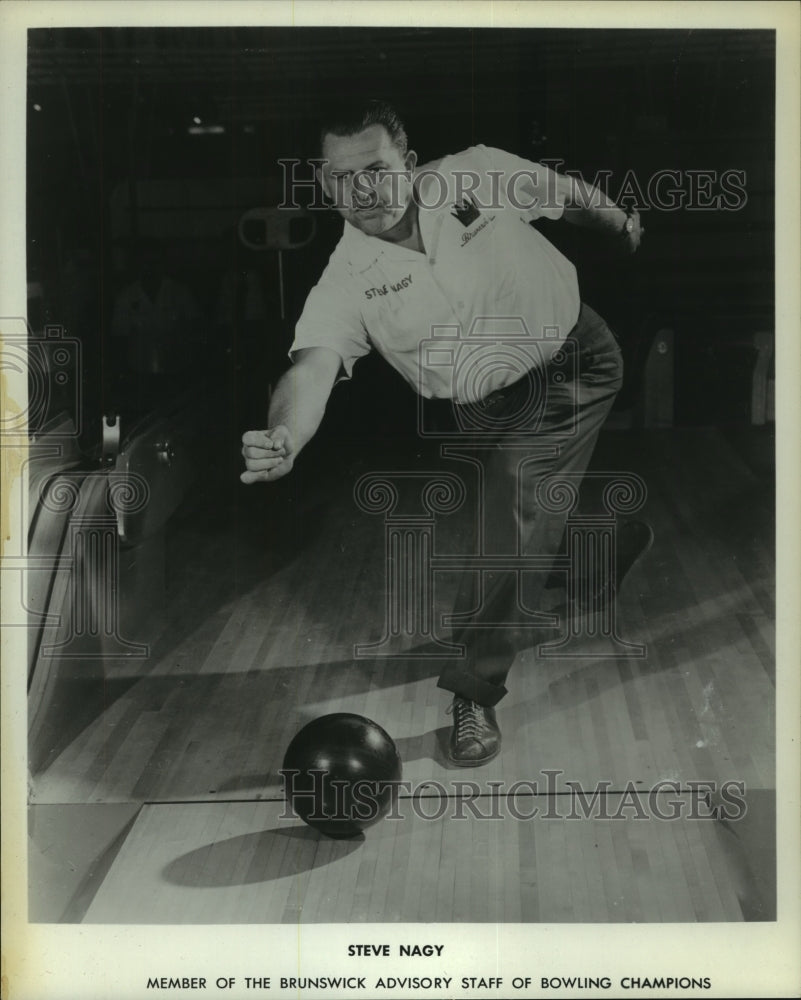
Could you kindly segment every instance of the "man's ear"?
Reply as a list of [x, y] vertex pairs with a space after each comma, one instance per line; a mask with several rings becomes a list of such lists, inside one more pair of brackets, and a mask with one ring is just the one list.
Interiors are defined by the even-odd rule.
[[337, 186], [335, 181], [331, 177], [326, 175], [324, 170], [320, 167], [315, 167], [315, 173], [316, 179], [320, 185], [323, 193], [325, 203], [329, 207], [336, 207], [336, 199], [335, 195]]
[[416, 165], [418, 157], [414, 150], [409, 150], [406, 155], [404, 163], [406, 168], [409, 172], [413, 172]]

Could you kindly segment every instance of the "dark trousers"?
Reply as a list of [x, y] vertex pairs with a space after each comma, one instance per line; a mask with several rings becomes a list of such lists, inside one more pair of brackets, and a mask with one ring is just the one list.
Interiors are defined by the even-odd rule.
[[[472, 458], [482, 485], [483, 510], [476, 513], [472, 552], [483, 556], [556, 555], [561, 542], [568, 511], [556, 512], [547, 500], [548, 477], [563, 473], [566, 481], [576, 487], [590, 460], [598, 435], [622, 383], [622, 358], [616, 339], [603, 320], [589, 307], [582, 305], [578, 322], [550, 364], [466, 410], [458, 422], [481, 428], [481, 434], [466, 429], [466, 461]], [[454, 638], [466, 647], [466, 655], [448, 660], [438, 679], [438, 686], [486, 706], [495, 705], [506, 693], [505, 680], [518, 650], [532, 644], [532, 626], [523, 624], [527, 612], [538, 610], [549, 570], [527, 572], [525, 594], [521, 595], [520, 575], [503, 569], [503, 559], [496, 568], [464, 574], [454, 608], [456, 619]]]

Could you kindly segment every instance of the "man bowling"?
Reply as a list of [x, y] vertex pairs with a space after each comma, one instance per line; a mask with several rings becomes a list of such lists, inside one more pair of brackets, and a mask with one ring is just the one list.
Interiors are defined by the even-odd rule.
[[[375, 349], [426, 399], [450, 399], [460, 427], [479, 415], [482, 428], [495, 428], [496, 447], [487, 448], [487, 433], [481, 437], [486, 510], [485, 552], [556, 555], [564, 529], [565, 515], [546, 512], [537, 500], [537, 484], [555, 472], [582, 476], [622, 380], [622, 359], [615, 337], [597, 314], [581, 303], [575, 268], [530, 222], [542, 216], [600, 230], [630, 253], [638, 247], [643, 232], [638, 214], [617, 207], [597, 189], [509, 153], [479, 145], [419, 168], [396, 110], [383, 102], [369, 101], [326, 122], [321, 131], [322, 161], [317, 178], [344, 221], [344, 231], [296, 326], [291, 368], [280, 379], [271, 398], [267, 429], [243, 434], [244, 483], [271, 482], [288, 474], [301, 450], [320, 427], [331, 390], [340, 378], [350, 378], [355, 361]], [[466, 654], [446, 660], [437, 685], [451, 693], [452, 726], [448, 754], [453, 765], [473, 768], [492, 760], [501, 750], [501, 738], [494, 707], [507, 692], [505, 682], [517, 651], [525, 642], [526, 629], [503, 626], [518, 617], [518, 595], [513, 574], [493, 570], [482, 573], [482, 596], [477, 596], [475, 574], [466, 572], [456, 607], [473, 613], [459, 637]], [[437, 327], [473, 331], [486, 324], [495, 337], [463, 344], [459, 351], [484, 352], [465, 364], [463, 357], [428, 365], [421, 345]], [[513, 321], [531, 337], [523, 370], [505, 362], [497, 331]], [[523, 460], [520, 448], [499, 447], [510, 434], [532, 444]], [[538, 602], [548, 574], [537, 573], [534, 593], [527, 593], [527, 603]], [[629, 566], [651, 538], [638, 538], [624, 561]], [[535, 393], [537, 406], [526, 405]]]

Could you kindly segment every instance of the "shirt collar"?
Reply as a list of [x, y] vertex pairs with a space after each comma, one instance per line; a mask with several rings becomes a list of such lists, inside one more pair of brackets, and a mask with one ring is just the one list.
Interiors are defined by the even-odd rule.
[[377, 238], [366, 235], [346, 220], [344, 221], [343, 241], [348, 253], [348, 258], [352, 266], [359, 271], [371, 266], [384, 254], [386, 249], [390, 244]]
[[[419, 260], [422, 256], [417, 252], [408, 248], [364, 233], [345, 220], [344, 225], [343, 239], [351, 265], [357, 270], [362, 271], [373, 265], [384, 255], [392, 260]], [[424, 225], [423, 216], [430, 214], [431, 210], [421, 206], [419, 210], [421, 229]]]

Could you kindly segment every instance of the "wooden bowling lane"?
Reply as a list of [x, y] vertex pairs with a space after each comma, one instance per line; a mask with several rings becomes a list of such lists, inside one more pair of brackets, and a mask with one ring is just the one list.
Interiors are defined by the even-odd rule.
[[[107, 664], [105, 712], [91, 722], [33, 782], [35, 802], [172, 801], [225, 798], [266, 799], [281, 794], [278, 772], [287, 743], [304, 722], [327, 711], [352, 711], [377, 720], [397, 741], [409, 781], [455, 777], [445, 758], [448, 695], [435, 687], [436, 660], [353, 658], [353, 643], [380, 639], [384, 621], [384, 539], [381, 518], [356, 512], [347, 480], [329, 483], [329, 504], [310, 513], [290, 507], [281, 524], [247, 493], [249, 508], [178, 523], [171, 553], [170, 622], [144, 675], [135, 677], [129, 664]], [[566, 777], [592, 788], [599, 780], [646, 789], [661, 780], [741, 780], [749, 787], [771, 788], [774, 782], [773, 568], [771, 484], [755, 475], [717, 431], [602, 435], [595, 463], [600, 468], [635, 468], [648, 484], [647, 516], [656, 531], [655, 547], [626, 583], [617, 608], [621, 636], [648, 646], [642, 659], [611, 656], [607, 640], [586, 639], [573, 659], [550, 659], [527, 649], [518, 656], [499, 715], [505, 741], [502, 755], [481, 771], [480, 780], [540, 780], [543, 769], [561, 769]], [[443, 552], [457, 548], [461, 515], [448, 515], [437, 525]], [[444, 572], [436, 594], [438, 608], [448, 609], [455, 580]]]
[[[36, 802], [173, 801], [224, 798], [268, 798], [280, 793], [278, 769], [290, 738], [310, 718], [330, 711], [353, 711], [377, 720], [397, 740], [408, 780], [453, 778], [443, 753], [448, 731], [447, 694], [435, 687], [436, 660], [353, 658], [353, 644], [381, 638], [384, 612], [384, 538], [381, 517], [358, 515], [350, 494], [350, 482], [338, 481], [323, 511], [295, 512], [278, 530], [249, 493], [247, 510], [179, 524], [173, 546], [168, 628], [155, 648], [148, 672], [136, 678], [128, 664], [107, 664], [107, 706], [33, 783]], [[617, 608], [621, 636], [648, 646], [643, 659], [611, 656], [607, 639], [586, 639], [571, 659], [550, 659], [525, 649], [517, 659], [499, 715], [505, 741], [503, 754], [480, 772], [481, 780], [534, 780], [549, 768], [591, 788], [597, 781], [648, 788], [660, 780], [742, 780], [749, 787], [773, 787], [772, 507], [769, 484], [755, 476], [717, 432], [696, 431], [603, 436], [595, 462], [602, 468], [636, 468], [649, 487], [646, 514], [657, 532], [654, 549], [628, 579]], [[456, 547], [460, 515], [449, 515], [437, 525], [443, 552]], [[455, 580], [445, 572], [438, 582], [437, 605], [447, 610]]]
[[[513, 813], [505, 799], [483, 799], [475, 814], [459, 808], [456, 799], [400, 800], [396, 814], [351, 840], [331, 840], [291, 818], [282, 818], [282, 805], [274, 801], [145, 805], [84, 916], [83, 923], [131, 923], [524, 922], [694, 922], [742, 920], [750, 881], [749, 850], [722, 849], [720, 824], [712, 818], [685, 818], [670, 822], [629, 818], [565, 818], [569, 810], [542, 796], [520, 796]], [[624, 814], [620, 795], [610, 794], [604, 803], [609, 817]], [[527, 819], [537, 806], [541, 815]]]
[[[587, 637], [566, 660], [521, 652], [498, 712], [505, 743], [499, 758], [477, 771], [447, 765], [448, 695], [436, 687], [437, 662], [429, 659], [353, 659], [353, 643], [378, 640], [384, 625], [384, 539], [382, 519], [354, 512], [349, 479], [328, 482], [325, 506], [267, 515], [251, 493], [244, 507], [179, 520], [171, 540], [168, 623], [143, 674], [124, 662], [106, 664], [105, 707], [31, 784], [34, 810], [64, 803], [97, 810], [101, 803], [132, 804], [140, 810], [96, 896], [83, 889], [64, 912], [91, 922], [688, 921], [771, 919], [775, 874], [771, 826], [701, 820], [580, 819], [450, 817], [455, 800], [476, 795], [479, 810], [521, 780], [531, 800], [543, 803], [548, 771], [557, 774], [559, 803], [570, 780], [589, 793], [602, 782], [609, 802], [626, 789], [646, 794], [661, 781], [676, 782], [686, 797], [689, 781], [739, 781], [765, 801], [774, 795], [773, 531], [770, 483], [747, 466], [719, 433], [697, 431], [601, 437], [597, 467], [636, 469], [648, 484], [647, 516], [657, 533], [654, 549], [628, 580], [617, 607], [620, 635], [648, 647], [642, 659], [614, 655], [608, 640]], [[280, 819], [282, 788], [278, 772], [288, 743], [305, 721], [333, 711], [352, 711], [377, 720], [396, 739], [411, 790], [399, 805], [403, 820], [385, 820], [353, 842], [327, 841], [295, 820]], [[437, 522], [440, 551], [456, 551], [464, 525], [456, 514]], [[437, 608], [448, 610], [456, 579], [445, 572], [437, 581]], [[449, 808], [436, 813], [441, 793]]]

